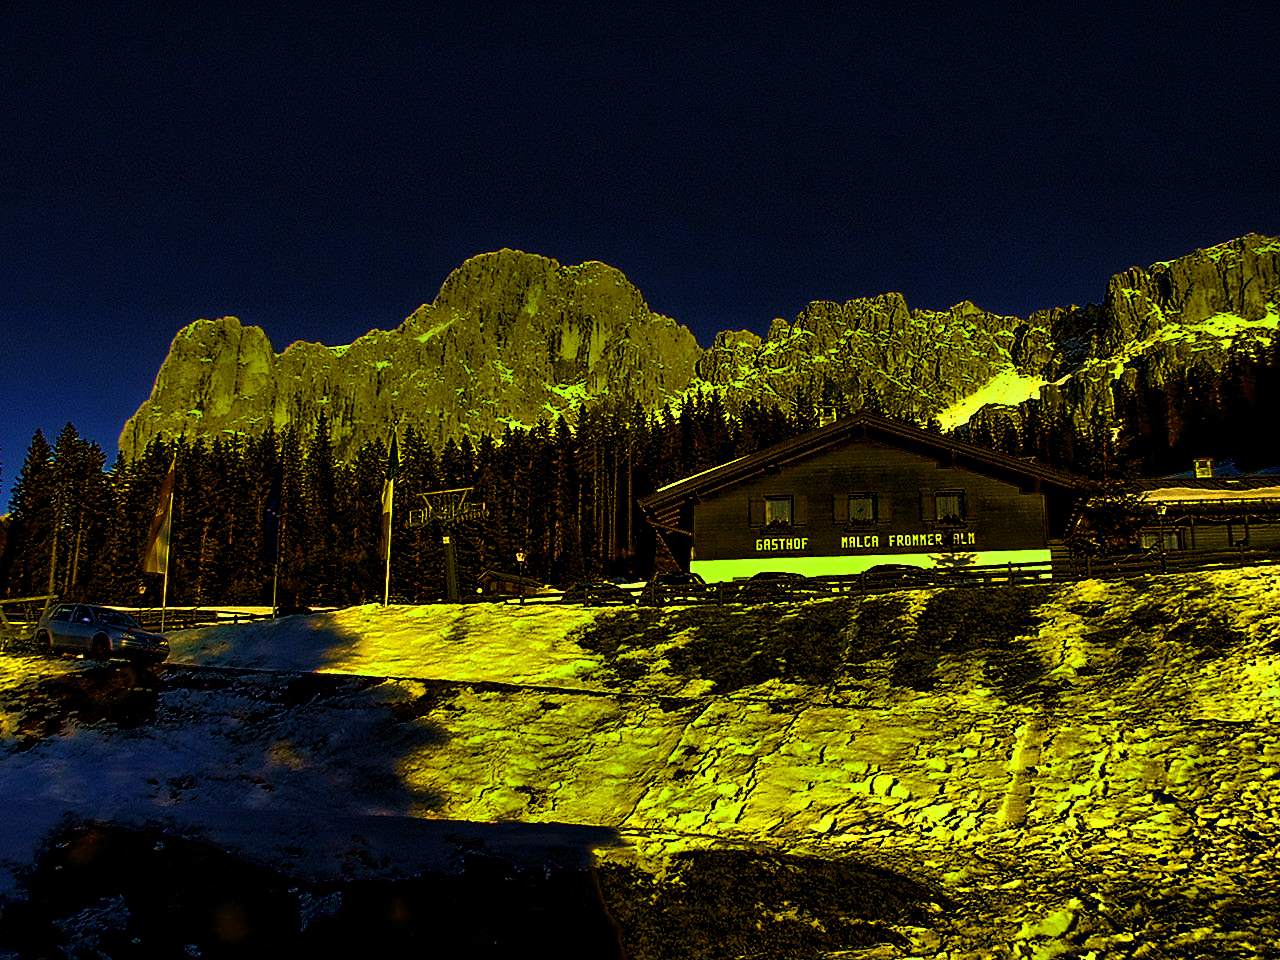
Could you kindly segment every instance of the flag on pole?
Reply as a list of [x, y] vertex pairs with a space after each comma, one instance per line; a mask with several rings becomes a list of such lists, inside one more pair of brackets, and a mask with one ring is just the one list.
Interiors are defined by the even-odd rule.
[[387, 469], [382, 491], [381, 535], [380, 558], [385, 562], [389, 562], [391, 539], [391, 530], [392, 510], [394, 495], [394, 484], [399, 468], [399, 461], [397, 439], [393, 434], [387, 465]]
[[176, 463], [176, 454], [169, 471], [163, 481], [149, 533], [147, 550], [144, 562], [144, 573], [168, 573], [169, 554], [172, 514], [172, 505]]

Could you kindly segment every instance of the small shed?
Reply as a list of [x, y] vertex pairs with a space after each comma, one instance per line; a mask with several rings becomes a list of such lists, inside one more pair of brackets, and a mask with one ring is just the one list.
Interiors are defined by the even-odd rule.
[[480, 574], [477, 582], [482, 595], [490, 597], [505, 597], [534, 596], [542, 590], [542, 584], [536, 579], [509, 572], [487, 569]]

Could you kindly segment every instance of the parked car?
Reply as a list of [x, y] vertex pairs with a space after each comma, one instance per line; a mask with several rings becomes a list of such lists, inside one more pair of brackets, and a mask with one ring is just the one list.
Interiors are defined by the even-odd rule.
[[705, 580], [701, 575], [691, 572], [668, 572], [656, 574], [650, 582], [654, 585], [666, 587], [698, 587], [705, 586]]
[[736, 599], [742, 602], [753, 602], [780, 599], [806, 595], [807, 578], [798, 573], [778, 571], [763, 571], [755, 574], [739, 586]]
[[926, 579], [924, 569], [918, 566], [902, 564], [880, 564], [868, 568], [865, 572], [865, 580], [873, 583], [887, 585], [908, 584]]
[[683, 571], [657, 573], [645, 586], [640, 595], [640, 603], [659, 604], [671, 599], [687, 599], [706, 594], [707, 586], [703, 577], [696, 573]]
[[131, 615], [104, 607], [86, 604], [60, 603], [50, 608], [40, 620], [35, 635], [37, 644], [48, 652], [78, 652], [95, 659], [118, 657], [156, 662], [164, 661], [169, 655], [169, 641], [163, 636], [147, 631]]
[[574, 583], [564, 591], [560, 599], [560, 603], [582, 603], [586, 605], [630, 604], [636, 602], [631, 593], [611, 581], [605, 580], [596, 580], [584, 582]]

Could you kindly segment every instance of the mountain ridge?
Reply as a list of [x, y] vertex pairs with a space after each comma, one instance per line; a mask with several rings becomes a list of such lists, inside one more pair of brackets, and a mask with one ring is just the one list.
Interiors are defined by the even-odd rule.
[[1232, 343], [1270, 344], [1280, 321], [1280, 238], [1250, 235], [1112, 276], [1100, 303], [1046, 308], [1023, 318], [984, 311], [965, 299], [944, 311], [911, 309], [901, 293], [809, 304], [791, 321], [775, 319], [765, 337], [745, 330], [721, 331], [705, 351], [686, 327], [654, 311], [621, 271], [595, 260], [576, 265], [508, 248], [469, 258], [446, 277], [437, 295], [392, 330], [372, 330], [349, 345], [331, 347], [299, 340], [277, 354], [264, 332], [233, 317], [197, 320], [177, 331], [150, 396], [121, 431], [119, 449], [136, 458], [155, 437], [253, 435], [294, 423], [306, 432], [323, 409], [337, 454], [344, 458], [394, 423], [411, 424], [432, 442], [531, 426], [540, 418], [572, 417], [581, 404], [608, 397], [650, 412], [697, 395], [717, 394], [732, 414], [750, 402], [794, 408], [802, 402], [833, 398], [851, 407], [872, 404], [890, 414], [960, 426], [982, 411], [985, 390], [1010, 411], [1035, 400], [1080, 423], [1115, 417], [1114, 383], [1145, 378], [1152, 383], [1194, 366], [1221, 369]]

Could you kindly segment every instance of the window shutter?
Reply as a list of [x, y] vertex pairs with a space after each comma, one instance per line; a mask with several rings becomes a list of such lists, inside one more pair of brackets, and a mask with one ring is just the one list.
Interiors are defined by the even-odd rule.
[[765, 501], [761, 498], [753, 498], [749, 500], [749, 524], [753, 526], [763, 526], [765, 519]]
[[833, 522], [838, 525], [842, 525], [848, 522], [849, 517], [848, 512], [848, 502], [849, 498], [848, 494], [837, 494], [832, 495], [832, 502]]
[[793, 496], [793, 525], [803, 525], [807, 524], [807, 495], [801, 494]]
[[876, 494], [877, 521], [892, 521], [892, 497], [884, 494]]
[[932, 489], [920, 489], [920, 516], [922, 520], [929, 521], [937, 520], [935, 495]]
[[961, 495], [962, 517], [965, 519], [971, 519], [977, 516], [978, 498], [968, 493], [968, 491], [962, 491]]

